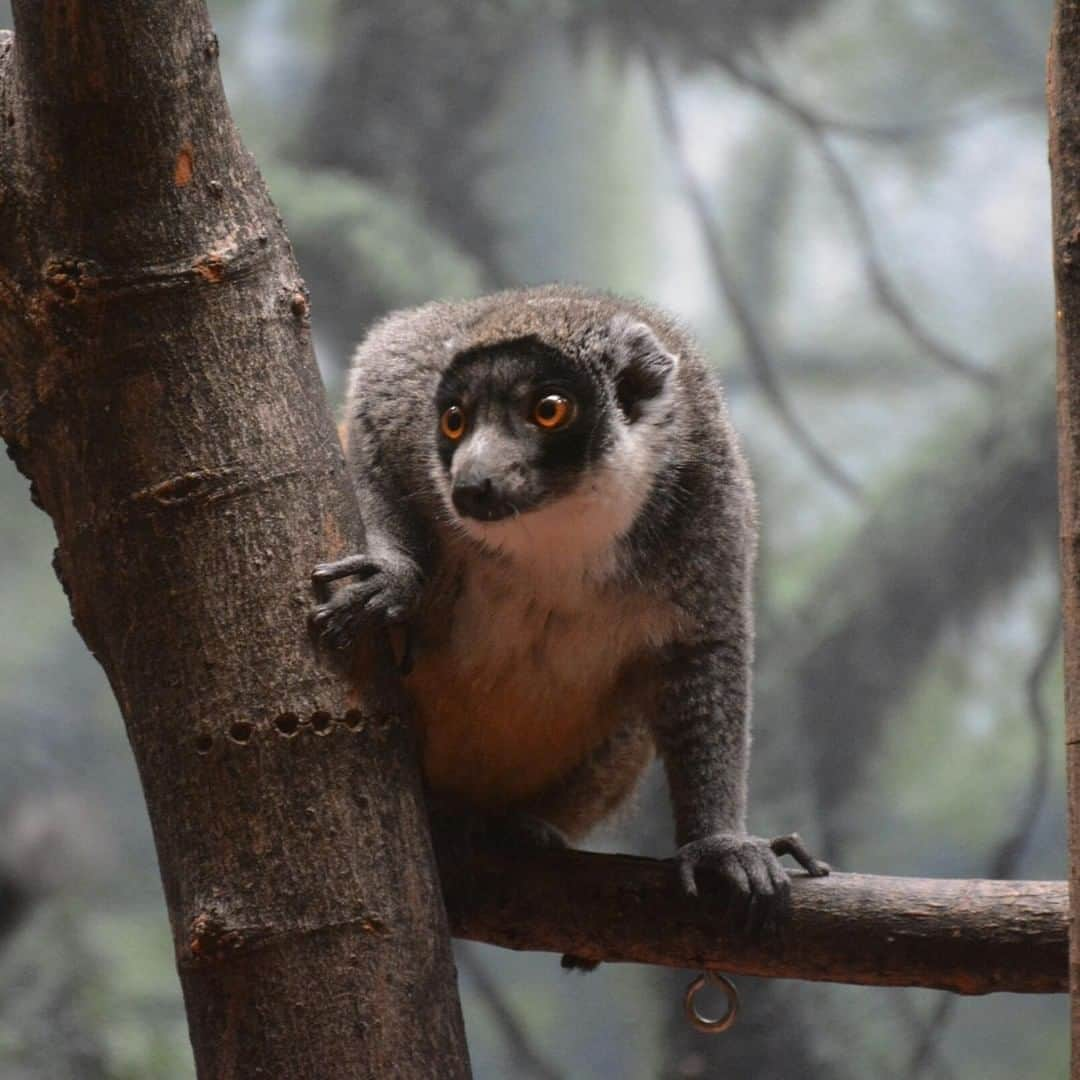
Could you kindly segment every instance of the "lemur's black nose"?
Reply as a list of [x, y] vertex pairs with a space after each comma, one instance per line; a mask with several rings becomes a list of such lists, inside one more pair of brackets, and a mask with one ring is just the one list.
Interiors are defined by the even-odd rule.
[[489, 476], [481, 478], [460, 478], [454, 484], [452, 491], [452, 499], [454, 507], [461, 516], [489, 522], [499, 520], [508, 516], [513, 512], [513, 506], [498, 490]]

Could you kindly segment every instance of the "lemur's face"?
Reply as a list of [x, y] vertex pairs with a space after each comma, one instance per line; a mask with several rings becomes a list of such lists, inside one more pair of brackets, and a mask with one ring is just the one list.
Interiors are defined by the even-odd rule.
[[555, 350], [534, 341], [521, 341], [500, 348], [476, 350], [459, 355], [443, 377], [435, 401], [438, 449], [446, 491], [455, 514], [468, 523], [490, 524], [533, 512], [571, 493], [611, 443], [610, 407], [599, 382], [571, 364]]
[[[574, 361], [532, 337], [497, 346], [459, 353], [441, 379], [431, 421], [437, 428], [438, 461], [436, 478], [450, 513], [468, 533], [492, 549], [531, 560], [560, 561], [597, 553], [627, 531], [650, 488], [658, 465], [657, 438], [670, 416], [669, 376], [674, 360], [659, 373], [642, 367], [628, 351], [637, 339], [625, 333], [591, 359]], [[657, 361], [659, 345], [646, 329], [649, 348], [641, 356], [646, 363]]]

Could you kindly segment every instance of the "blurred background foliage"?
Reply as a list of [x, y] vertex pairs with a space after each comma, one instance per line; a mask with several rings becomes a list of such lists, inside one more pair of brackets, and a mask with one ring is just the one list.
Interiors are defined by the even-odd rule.
[[[836, 867], [896, 875], [1064, 877], [1060, 646], [1057, 636], [1049, 215], [1042, 85], [1051, 0], [668, 0], [211, 0], [231, 104], [285, 218], [313, 297], [318, 354], [330, 395], [337, 400], [351, 344], [388, 308], [555, 278], [638, 294], [675, 310], [704, 341], [728, 392], [758, 479], [763, 518], [752, 826], [761, 833], [796, 828]], [[102, 675], [76, 636], [49, 564], [54, 535], [6, 461], [0, 479], [0, 1073], [7, 1078], [181, 1078], [193, 1073], [147, 821], [118, 713]], [[682, 974], [607, 965], [586, 978], [563, 974], [555, 958], [463, 946], [458, 958], [477, 1077], [1056, 1077], [1067, 1068], [1064, 998], [951, 999], [928, 992], [740, 981], [745, 1010], [732, 1033], [711, 1041], [689, 1030], [681, 1015]], [[653, 776], [634, 810], [596, 839], [596, 846], [663, 855], [672, 847], [665, 795]]]

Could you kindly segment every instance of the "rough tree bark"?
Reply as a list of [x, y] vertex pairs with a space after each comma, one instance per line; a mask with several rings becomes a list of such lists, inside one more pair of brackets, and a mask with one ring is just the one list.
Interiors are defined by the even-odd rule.
[[571, 852], [545, 852], [519, 857], [478, 856], [462, 867], [444, 871], [444, 886], [454, 935], [511, 948], [569, 953], [593, 961], [625, 961], [759, 976], [882, 986], [920, 986], [976, 995], [999, 991], [1038, 993], [1064, 992], [1067, 985], [1067, 889], [1063, 882], [922, 879], [834, 873], [823, 879], [794, 878], [791, 917], [779, 934], [748, 942], [726, 924], [724, 905], [679, 894], [671, 863], [627, 856]]
[[1080, 1080], [1080, 0], [1056, 0], [1048, 66], [1048, 94], [1052, 188], [1054, 266], [1057, 295], [1057, 332], [1060, 540], [1064, 629], [1066, 727], [1069, 811], [1070, 883], [1071, 887], [1070, 974], [1072, 1052], [1071, 1077]]
[[105, 669], [124, 715], [150, 811], [200, 1077], [466, 1076], [468, 1065], [446, 929], [399, 692], [380, 664], [359, 700], [317, 658], [304, 633], [312, 565], [356, 547], [359, 517], [311, 351], [307, 298], [280, 221], [231, 122], [218, 76], [217, 47], [202, 0], [15, 0], [15, 37], [0, 35], [0, 431], [58, 532], [57, 570], [69, 593], [75, 624]]

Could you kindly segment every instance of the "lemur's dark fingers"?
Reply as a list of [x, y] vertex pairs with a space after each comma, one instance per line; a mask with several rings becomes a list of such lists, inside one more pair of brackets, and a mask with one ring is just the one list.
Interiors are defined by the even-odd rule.
[[738, 856], [732, 853], [723, 858], [718, 867], [725, 880], [730, 898], [741, 907], [745, 907], [754, 892], [750, 877]]
[[777, 923], [781, 922], [786, 916], [790, 908], [790, 902], [791, 890], [788, 876], [777, 859], [773, 858], [766, 860], [767, 871], [771, 881], [773, 892], [777, 899], [775, 918]]
[[320, 564], [315, 567], [312, 573], [312, 581], [317, 584], [325, 584], [344, 577], [365, 574], [369, 574], [378, 568], [378, 563], [366, 554], [354, 554], [336, 561]]
[[812, 856], [797, 833], [793, 833], [782, 837], [775, 838], [770, 841], [770, 847], [777, 856], [788, 855], [792, 856], [809, 875], [813, 877], [827, 876], [831, 868], [828, 864]]
[[369, 581], [340, 588], [328, 601], [317, 607], [310, 617], [312, 625], [322, 643], [334, 649], [343, 650], [350, 647], [366, 621], [370, 623], [370, 617], [365, 618], [364, 606], [373, 589]]
[[749, 882], [750, 894], [745, 906], [743, 932], [754, 939], [759, 937], [767, 925], [772, 922], [779, 897], [775, 889], [764, 860], [751, 850], [739, 853], [738, 860]]
[[688, 858], [678, 859], [678, 871], [683, 892], [687, 895], [692, 896], [698, 896], [698, 890], [695, 878], [693, 861]]

